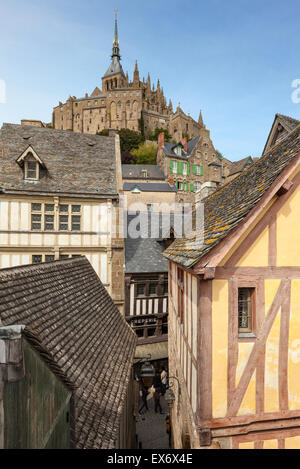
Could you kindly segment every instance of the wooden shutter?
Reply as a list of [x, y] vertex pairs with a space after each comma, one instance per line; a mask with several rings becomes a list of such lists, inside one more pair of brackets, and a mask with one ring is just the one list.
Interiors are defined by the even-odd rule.
[[170, 160], [170, 173], [173, 174], [173, 162], [174, 161]]
[[203, 176], [203, 167], [201, 164], [200, 169], [200, 176]]

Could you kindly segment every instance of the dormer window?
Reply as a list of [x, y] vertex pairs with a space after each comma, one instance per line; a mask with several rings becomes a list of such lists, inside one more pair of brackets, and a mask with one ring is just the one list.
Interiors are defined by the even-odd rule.
[[17, 159], [17, 163], [22, 167], [25, 180], [30, 181], [38, 181], [41, 176], [41, 167], [45, 168], [44, 164], [37, 154], [30, 145], [21, 156]]
[[179, 146], [177, 146], [174, 150], [174, 152], [177, 154], [175, 155], [182, 156], [182, 148]]
[[147, 178], [148, 177], [147, 170], [142, 170], [142, 176], [143, 178]]
[[32, 157], [31, 159], [30, 157], [26, 159], [24, 163], [25, 173], [25, 179], [38, 180], [39, 180], [39, 163]]

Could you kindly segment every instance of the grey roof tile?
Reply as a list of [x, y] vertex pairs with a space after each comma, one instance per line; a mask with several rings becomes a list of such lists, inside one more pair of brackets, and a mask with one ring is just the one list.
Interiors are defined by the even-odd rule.
[[[0, 134], [0, 187], [10, 190], [37, 192], [65, 193], [105, 195], [112, 195], [117, 196], [115, 144], [115, 138], [76, 133], [71, 131], [66, 131], [10, 124], [3, 124]], [[42, 171], [42, 178], [38, 181], [33, 183], [24, 181], [23, 170], [16, 161], [19, 157], [30, 145], [43, 162], [46, 169]]]
[[0, 270], [0, 320], [4, 326], [21, 324], [26, 326], [25, 335], [42, 356], [52, 371], [56, 374], [74, 391], [78, 405], [78, 417], [75, 422], [75, 446], [80, 449], [105, 449], [114, 448], [119, 432], [119, 424], [127, 390], [136, 343], [136, 336], [118, 310], [90, 264], [85, 257], [69, 260]]

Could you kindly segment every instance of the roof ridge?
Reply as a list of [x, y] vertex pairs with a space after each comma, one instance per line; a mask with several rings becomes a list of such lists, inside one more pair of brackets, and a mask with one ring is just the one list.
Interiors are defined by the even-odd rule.
[[50, 267], [48, 266], [51, 266], [63, 264], [67, 265], [70, 264], [85, 263], [85, 264], [89, 262], [85, 256], [84, 256], [79, 257], [66, 259], [60, 260], [62, 259], [52, 261], [39, 263], [35, 264], [27, 264], [18, 266], [3, 268], [0, 269], [0, 279], [5, 276], [5, 274], [9, 273], [13, 274], [16, 270], [16, 272], [30, 271], [34, 271], [40, 269], [45, 269]]

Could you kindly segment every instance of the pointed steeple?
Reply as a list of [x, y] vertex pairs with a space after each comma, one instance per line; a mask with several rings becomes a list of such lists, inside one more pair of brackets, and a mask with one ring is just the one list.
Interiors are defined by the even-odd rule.
[[173, 112], [173, 105], [171, 100], [170, 98], [169, 103], [168, 110], [171, 112]]
[[160, 82], [158, 78], [157, 87], [157, 91], [160, 91]]
[[198, 124], [202, 127], [204, 127], [204, 124], [202, 115], [202, 111], [200, 110], [199, 118], [198, 120]]
[[135, 68], [133, 77], [133, 81], [135, 85], [138, 85], [140, 81], [138, 66], [137, 59], [136, 61]]
[[121, 57], [120, 54], [119, 43], [118, 36], [118, 32], [117, 15], [117, 10], [115, 10], [115, 32], [113, 44], [113, 49], [112, 58], [114, 57], [118, 57], [119, 61]]
[[120, 60], [121, 60], [118, 35], [117, 14], [117, 10], [115, 10], [115, 32], [112, 51], [112, 60], [111, 64], [103, 77], [104, 78], [105, 78], [112, 75], [121, 74], [122, 74], [124, 78], [124, 74]]

